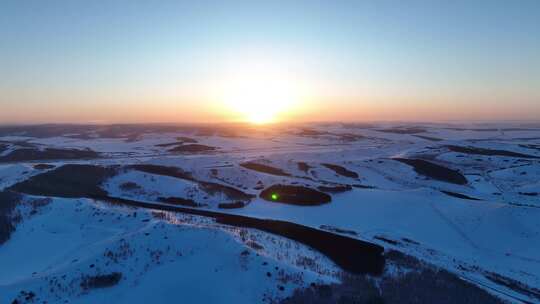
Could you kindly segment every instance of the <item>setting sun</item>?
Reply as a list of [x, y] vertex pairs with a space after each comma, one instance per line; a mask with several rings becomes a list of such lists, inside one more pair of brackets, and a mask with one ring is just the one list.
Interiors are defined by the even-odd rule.
[[243, 120], [258, 124], [269, 123], [276, 121], [281, 113], [290, 110], [294, 104], [298, 102], [298, 96], [283, 83], [275, 82], [267, 80], [258, 80], [245, 80], [230, 86], [227, 91], [228, 91], [223, 98], [224, 102], [229, 109], [234, 112], [239, 114]]
[[245, 121], [256, 124], [262, 124], [280, 121], [280, 117], [291, 113], [299, 106], [302, 100], [302, 95], [303, 87], [302, 83], [297, 75], [283, 69], [286, 64], [276, 64], [277, 60], [245, 59], [242, 64], [235, 63], [232, 68], [227, 69], [223, 74], [220, 82], [216, 99], [219, 100], [232, 117], [236, 117], [238, 120]]

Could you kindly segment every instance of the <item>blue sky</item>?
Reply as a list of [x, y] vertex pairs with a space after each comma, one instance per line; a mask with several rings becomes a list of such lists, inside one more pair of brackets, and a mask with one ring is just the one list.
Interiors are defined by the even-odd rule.
[[[213, 111], [213, 84], [228, 71], [252, 58], [277, 66], [282, 73], [305, 84], [310, 96], [307, 104], [318, 111], [298, 111], [297, 116], [305, 120], [361, 119], [534, 119], [540, 116], [540, 1], [14, 1], [0, 1], [0, 103], [5, 110], [0, 116], [0, 122], [53, 121], [156, 121], [227, 120]], [[327, 116], [319, 114], [323, 107]]]

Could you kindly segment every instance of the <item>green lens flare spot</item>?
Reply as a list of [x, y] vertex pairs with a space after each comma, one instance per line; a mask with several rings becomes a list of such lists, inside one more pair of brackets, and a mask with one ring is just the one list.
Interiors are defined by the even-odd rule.
[[273, 200], [277, 200], [279, 198], [278, 194], [274, 193], [272, 194], [271, 195], [271, 199]]

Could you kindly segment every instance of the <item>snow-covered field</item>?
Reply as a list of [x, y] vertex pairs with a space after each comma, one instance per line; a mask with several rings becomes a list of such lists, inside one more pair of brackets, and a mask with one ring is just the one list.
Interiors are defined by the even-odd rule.
[[[283, 236], [252, 228], [221, 224], [209, 217], [111, 204], [94, 195], [55, 195], [44, 203], [43, 181], [36, 183], [40, 175], [51, 174], [46, 183], [68, 183], [83, 178], [75, 174], [66, 180], [55, 178], [54, 171], [66, 164], [82, 164], [115, 169], [98, 185], [108, 197], [192, 208], [264, 219], [281, 220], [344, 235], [383, 246], [385, 251], [396, 250], [446, 270], [506, 301], [540, 303], [540, 127], [512, 124], [399, 124], [381, 123], [372, 125], [338, 124], [320, 124], [277, 126], [183, 126], [176, 128], [141, 128], [114, 130], [85, 128], [77, 133], [53, 131], [38, 135], [19, 129], [15, 132], [0, 131], [0, 189], [23, 193], [22, 200], [8, 213], [14, 228], [0, 248], [0, 303], [65, 303], [171, 303], [242, 303], [277, 302], [311, 283], [326, 284], [339, 282], [341, 270], [331, 259], [311, 247]], [[311, 189], [331, 195], [331, 203], [300, 205], [285, 199], [286, 193], [277, 192], [275, 202], [259, 195], [271, 185], [286, 185]], [[17, 187], [26, 180], [35, 184]]]

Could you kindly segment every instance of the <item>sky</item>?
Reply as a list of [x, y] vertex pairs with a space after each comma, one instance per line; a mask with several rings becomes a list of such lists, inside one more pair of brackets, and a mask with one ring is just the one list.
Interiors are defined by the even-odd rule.
[[58, 123], [213, 122], [251, 120], [332, 121], [399, 120], [407, 121], [486, 120], [540, 120], [540, 0], [496, 1], [385, 1], [203, 1], [113, 1], [55, 1], [1, 0], [0, 7], [0, 124], [53, 122]]

